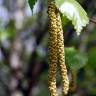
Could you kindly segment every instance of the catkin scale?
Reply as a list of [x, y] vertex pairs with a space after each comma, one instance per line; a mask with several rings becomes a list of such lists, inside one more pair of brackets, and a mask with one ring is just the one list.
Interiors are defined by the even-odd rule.
[[56, 49], [57, 45], [57, 27], [56, 22], [57, 20], [55, 12], [55, 3], [56, 2], [52, 1], [49, 0], [48, 5], [48, 14], [49, 28], [49, 53], [48, 51], [49, 55], [49, 85], [50, 95], [53, 96], [57, 96], [56, 87], [56, 75], [57, 61], [57, 47]]
[[57, 50], [58, 55], [57, 53], [58, 57], [58, 63], [60, 68], [60, 72], [62, 80], [63, 86], [63, 93], [66, 94], [68, 93], [69, 87], [69, 80], [67, 75], [67, 71], [65, 63], [65, 59], [64, 48], [64, 40], [63, 36], [64, 38], [63, 33], [62, 25], [61, 21], [60, 14], [58, 11], [57, 18], [57, 24], [58, 28], [57, 37], [58, 41], [57, 39], [57, 46], [58, 52]]

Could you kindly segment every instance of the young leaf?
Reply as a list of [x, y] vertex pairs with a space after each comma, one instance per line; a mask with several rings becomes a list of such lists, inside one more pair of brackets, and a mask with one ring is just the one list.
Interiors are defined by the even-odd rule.
[[33, 8], [35, 4], [37, 1], [38, 0], [28, 0], [29, 5], [32, 10], [33, 13]]
[[72, 21], [72, 25], [73, 24], [76, 31], [78, 35], [79, 35], [81, 31], [83, 28], [83, 27], [87, 26], [85, 25], [89, 23], [89, 20], [87, 14], [77, 1], [73, 0], [55, 0], [56, 4], [56, 5], [59, 10], [63, 15], [64, 16], [65, 16], [70, 20]]

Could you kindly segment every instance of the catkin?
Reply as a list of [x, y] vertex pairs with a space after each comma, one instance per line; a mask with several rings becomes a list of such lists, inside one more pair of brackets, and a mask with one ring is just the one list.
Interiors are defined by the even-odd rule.
[[56, 75], [57, 61], [57, 47], [56, 49], [57, 45], [57, 29], [56, 20], [57, 22], [55, 11], [56, 8], [55, 7], [54, 1], [51, 1], [49, 0], [48, 5], [48, 14], [49, 28], [49, 53], [48, 51], [49, 55], [49, 89], [51, 96], [57, 96], [56, 87]]
[[61, 76], [63, 85], [63, 93], [66, 94], [68, 93], [69, 87], [69, 80], [67, 75], [67, 71], [65, 63], [65, 59], [64, 48], [64, 43], [63, 32], [61, 20], [60, 15], [60, 14], [58, 11], [57, 18], [57, 22], [58, 30], [57, 37], [58, 41], [57, 39], [58, 44], [57, 42], [58, 49], [57, 53], [58, 51], [58, 62], [60, 69]]
[[57, 62], [60, 68], [60, 70], [63, 86], [63, 93], [66, 94], [68, 93], [69, 85], [69, 80], [67, 75], [67, 71], [65, 63], [64, 51], [63, 32], [61, 21], [60, 15], [55, 6], [55, 1], [53, 0], [47, 0], [49, 1], [48, 4], [48, 13], [49, 29], [49, 88], [51, 96], [58, 96], [56, 90], [56, 76]]

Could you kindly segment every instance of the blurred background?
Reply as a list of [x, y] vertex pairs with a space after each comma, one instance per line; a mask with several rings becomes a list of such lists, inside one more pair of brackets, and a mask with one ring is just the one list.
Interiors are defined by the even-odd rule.
[[[47, 0], [38, 0], [34, 7], [33, 12], [33, 14], [26, 0], [0, 0], [0, 96], [51, 96], [49, 95], [48, 84], [48, 58], [47, 54], [48, 50], [48, 29], [47, 10]], [[63, 25], [64, 30], [64, 34], [65, 52], [66, 58], [65, 58], [68, 71], [68, 74], [70, 82], [70, 88], [68, 96], [96, 96], [96, 0], [77, 0], [83, 7], [86, 11], [90, 19], [90, 21], [86, 28], [83, 29], [80, 35], [78, 37], [70, 21], [64, 27]], [[61, 78], [59, 74], [59, 71], [57, 69], [57, 89], [59, 96], [62, 96], [62, 89]]]

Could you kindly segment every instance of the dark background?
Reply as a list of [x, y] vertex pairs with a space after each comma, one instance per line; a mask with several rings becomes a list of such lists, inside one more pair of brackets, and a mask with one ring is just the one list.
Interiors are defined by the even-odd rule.
[[[48, 85], [48, 58], [47, 54], [48, 46], [48, 29], [47, 10], [47, 0], [38, 0], [33, 10], [33, 15], [28, 4], [28, 3], [23, 0], [0, 0], [0, 96], [49, 96]], [[86, 11], [90, 20], [89, 24], [82, 31], [80, 35], [78, 37], [70, 21], [66, 26], [63, 26], [64, 30], [64, 39], [65, 47], [66, 63], [68, 70], [68, 74], [70, 82], [70, 90], [68, 96], [96, 96], [96, 0], [77, 0], [82, 6]], [[62, 95], [61, 79], [60, 76], [57, 71], [57, 88], [59, 96], [63, 96]]]

